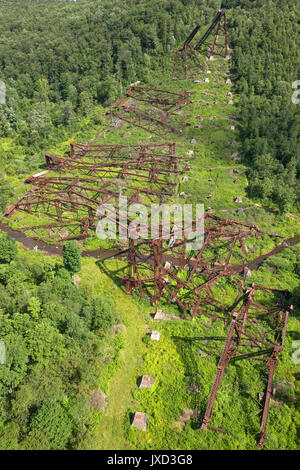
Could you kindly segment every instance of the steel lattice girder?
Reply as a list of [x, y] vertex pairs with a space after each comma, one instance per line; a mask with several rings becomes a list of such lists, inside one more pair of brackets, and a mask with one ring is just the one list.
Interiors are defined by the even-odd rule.
[[[222, 11], [218, 23], [214, 41], [209, 51], [209, 55], [211, 56], [218, 55], [222, 57], [226, 57], [228, 53], [228, 33], [227, 26], [226, 11]], [[223, 38], [224, 44], [220, 44], [220, 37]]]
[[[228, 53], [228, 34], [227, 23], [226, 10], [222, 8], [218, 13], [214, 19], [212, 23], [204, 35], [200, 40], [194, 47], [195, 50], [199, 50], [205, 43], [215, 29], [216, 29], [215, 36], [213, 44], [209, 47], [208, 52], [208, 56], [218, 55], [226, 57]], [[219, 39], [220, 35], [224, 40], [224, 44], [219, 44]]]
[[[67, 176], [63, 177], [31, 177], [30, 182], [38, 185], [22, 197], [14, 206], [14, 210], [25, 210], [32, 214], [32, 208], [43, 204], [48, 205], [67, 205], [73, 209], [77, 206], [81, 205], [87, 208], [90, 208], [92, 212], [96, 212], [97, 207], [101, 204], [105, 204], [113, 198], [117, 201], [120, 196], [120, 188], [127, 191], [128, 201], [131, 203], [138, 202], [142, 202], [141, 195], [154, 196], [156, 201], [158, 197], [164, 196], [162, 190], [153, 190], [149, 187], [144, 189], [131, 186], [127, 186], [124, 184], [110, 181], [102, 182], [94, 178], [87, 178]], [[12, 210], [6, 215], [12, 215]], [[169, 195], [168, 190], [164, 193]]]
[[[173, 79], [184, 79], [193, 78], [202, 73], [203, 73], [205, 66], [202, 64], [197, 52], [206, 42], [210, 36], [215, 30], [215, 37], [213, 43], [209, 46], [208, 53], [209, 56], [219, 55], [225, 58], [228, 54], [228, 34], [226, 14], [226, 10], [220, 10], [210, 26], [198, 43], [193, 46], [192, 41], [196, 36], [200, 29], [200, 25], [197, 25], [185, 42], [184, 45], [175, 52], [173, 75]], [[220, 37], [222, 42], [224, 43], [220, 43]]]
[[193, 102], [188, 99], [190, 92], [176, 93], [170, 92], [166, 90], [158, 90], [149, 88], [135, 87], [131, 87], [122, 99], [116, 103], [106, 114], [109, 114], [132, 125], [138, 126], [151, 133], [164, 136], [166, 132], [173, 133], [182, 133], [182, 128], [190, 124], [179, 119], [178, 111], [184, 106]]
[[[143, 202], [165, 202], [167, 197], [173, 194], [178, 175], [189, 169], [186, 164], [183, 170], [179, 169], [180, 162], [187, 162], [190, 158], [176, 155], [176, 145], [172, 143], [153, 145], [136, 145], [132, 146], [112, 145], [86, 145], [71, 143], [71, 153], [72, 157], [64, 159], [46, 154], [46, 160], [49, 170], [54, 169], [60, 176], [44, 176], [43, 172], [28, 178], [26, 182], [35, 186], [6, 211], [6, 216], [10, 218], [17, 210], [40, 216], [42, 214], [50, 219], [54, 219], [58, 225], [63, 223], [77, 226], [75, 230], [71, 230], [74, 239], [76, 232], [81, 239], [88, 235], [88, 229], [94, 227], [97, 208], [101, 205], [111, 203], [116, 206], [121, 193], [128, 198], [128, 204]], [[39, 229], [36, 225], [32, 227], [25, 227], [26, 231], [37, 233]], [[45, 230], [54, 228], [54, 223], [41, 225]]]
[[126, 96], [138, 101], [142, 101], [148, 104], [158, 108], [164, 111], [172, 111], [174, 112], [181, 109], [187, 104], [192, 104], [192, 101], [188, 98], [194, 93], [186, 91], [179, 93], [171, 92], [167, 90], [159, 90], [152, 88], [133, 86], [126, 92]]
[[185, 42], [183, 46], [176, 51], [175, 54], [173, 74], [173, 79], [181, 80], [184, 79], [193, 78], [200, 74], [204, 72], [205, 67], [201, 62], [200, 58], [197, 53], [192, 47], [191, 42], [194, 38], [200, 29], [200, 25], [197, 25]]
[[[51, 161], [55, 168], [58, 172], [67, 174], [72, 173], [80, 175], [81, 178], [86, 176], [97, 177], [99, 181], [125, 180], [127, 185], [138, 184], [140, 189], [147, 189], [148, 192], [152, 192], [155, 189], [160, 190], [162, 194], [166, 194], [166, 188], [168, 188], [168, 192], [171, 196], [178, 181], [178, 177], [190, 169], [186, 164], [182, 169], [178, 169], [178, 162], [171, 159], [161, 162], [154, 159], [143, 160], [137, 161], [133, 160], [120, 163], [119, 162], [93, 163], [80, 159], [63, 159], [55, 156], [51, 156]], [[35, 183], [37, 177], [31, 176], [26, 181], [26, 183]]]
[[[73, 159], [66, 159], [54, 156], [51, 156], [51, 160], [56, 169], [63, 169], [65, 172], [77, 170], [84, 175], [94, 174], [95, 175], [99, 174], [101, 179], [105, 179], [105, 172], [112, 176], [116, 175], [115, 178], [129, 176], [133, 176], [137, 178], [143, 178], [147, 177], [149, 182], [154, 176], [165, 175], [177, 175], [182, 174], [189, 170], [187, 166], [179, 170], [176, 168], [179, 162], [170, 160], [161, 162], [152, 159], [136, 161], [135, 160], [123, 162], [108, 162], [92, 163], [89, 161]], [[29, 183], [32, 176], [25, 181]]]
[[[168, 240], [164, 240], [163, 228], [161, 226], [161, 235], [157, 240], [130, 241], [128, 253], [128, 273], [125, 279], [127, 293], [131, 293], [136, 287], [145, 294], [152, 290], [152, 299], [154, 306], [163, 297], [169, 297], [170, 301], [177, 303], [181, 310], [190, 310], [193, 315], [204, 313], [217, 317], [216, 312], [211, 312], [213, 306], [218, 307], [221, 315], [225, 312], [222, 304], [214, 299], [211, 288], [220, 277], [233, 275], [231, 260], [233, 254], [240, 250], [246, 239], [259, 236], [259, 230], [255, 227], [242, 224], [213, 215], [205, 214], [204, 218], [205, 228], [205, 234], [202, 248], [196, 252], [186, 252], [186, 238], [176, 240], [169, 235]], [[184, 278], [180, 275], [184, 267]], [[182, 290], [186, 293], [183, 301]], [[171, 223], [171, 230], [175, 230]]]
[[[268, 374], [267, 388], [266, 388], [261, 425], [261, 432], [258, 447], [263, 448], [266, 438], [266, 428], [270, 398], [272, 387], [273, 375], [278, 365], [278, 361], [277, 357], [284, 347], [289, 313], [293, 310], [293, 306], [287, 304], [287, 300], [289, 295], [288, 291], [273, 289], [258, 285], [253, 283], [250, 288], [246, 288], [243, 293], [239, 295], [232, 309], [232, 318], [223, 350], [219, 362], [205, 413], [202, 422], [201, 429], [204, 430], [209, 427], [208, 423], [212, 416], [213, 409], [217, 394], [219, 388], [227, 365], [234, 356], [236, 360], [245, 359], [266, 361], [266, 366]], [[262, 293], [271, 294], [280, 298], [274, 300], [274, 305], [270, 308], [269, 301], [264, 304], [255, 300], [255, 295], [261, 295]], [[245, 350], [251, 346], [251, 353], [245, 355]], [[253, 353], [253, 348], [257, 349]]]
[[173, 73], [173, 80], [181, 80], [192, 79], [205, 72], [205, 68], [200, 59], [196, 51], [189, 45], [181, 49], [178, 49], [175, 54]]
[[144, 156], [155, 157], [158, 153], [161, 159], [165, 158], [169, 159], [171, 157], [175, 159], [182, 159], [183, 157], [176, 155], [176, 143], [150, 144], [129, 144], [121, 145], [123, 144], [110, 145], [88, 144], [80, 144], [71, 142], [70, 147], [70, 158], [74, 158], [79, 159], [88, 157], [96, 161], [100, 160], [107, 161], [114, 161], [116, 160], [120, 162], [134, 159], [138, 160]]

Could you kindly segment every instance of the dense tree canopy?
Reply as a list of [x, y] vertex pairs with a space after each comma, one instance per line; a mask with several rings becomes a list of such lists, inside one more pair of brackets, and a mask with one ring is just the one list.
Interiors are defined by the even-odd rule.
[[249, 191], [250, 195], [275, 204], [283, 211], [292, 208], [294, 204], [299, 204], [300, 192], [299, 178], [300, 174], [300, 105], [293, 104], [292, 97], [294, 90], [292, 86], [295, 81], [300, 80], [300, 4], [291, 0], [283, 2], [279, 0], [261, 0], [236, 2], [228, 0], [228, 5], [234, 6], [230, 28], [231, 45], [233, 49], [233, 70], [236, 81], [236, 89], [240, 97], [240, 133], [243, 144], [242, 151], [245, 162], [250, 166], [249, 175], [250, 180]]
[[0, 265], [0, 340], [5, 343], [6, 353], [5, 364], [0, 365], [0, 449], [64, 449], [76, 444], [78, 434], [86, 432], [91, 419], [91, 411], [89, 407], [89, 397], [92, 390], [96, 388], [101, 378], [102, 357], [110, 327], [119, 320], [114, 303], [104, 295], [100, 297], [90, 296], [88, 300], [81, 290], [73, 285], [69, 274], [64, 276], [64, 269], [54, 261], [35, 259], [25, 255], [19, 255], [10, 263]]

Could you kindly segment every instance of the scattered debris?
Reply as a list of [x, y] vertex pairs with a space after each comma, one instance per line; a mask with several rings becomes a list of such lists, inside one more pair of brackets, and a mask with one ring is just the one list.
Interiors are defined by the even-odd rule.
[[189, 386], [188, 386], [187, 390], [190, 392], [194, 392], [194, 393], [199, 391], [201, 389], [198, 385], [192, 384]]
[[122, 324], [117, 324], [113, 326], [113, 330], [116, 331], [121, 331], [126, 327]]
[[208, 354], [204, 351], [200, 349], [199, 352], [200, 357], [208, 357]]
[[160, 339], [160, 332], [153, 330], [151, 333], [150, 339], [154, 341], [159, 341]]
[[195, 408], [195, 410], [191, 409], [184, 409], [181, 413], [179, 420], [179, 422], [180, 422], [184, 424], [191, 419], [192, 419], [196, 420], [198, 417], [198, 412]]
[[90, 406], [92, 409], [97, 410], [104, 411], [107, 406], [106, 397], [105, 393], [103, 391], [99, 390], [93, 390], [91, 394], [90, 401], [89, 399]]
[[166, 261], [164, 267], [167, 271], [172, 271], [173, 269], [172, 264], [170, 262]]
[[74, 286], [79, 287], [80, 281], [82, 280], [79, 275], [73, 275], [72, 277], [72, 281], [73, 285], [76, 285]]
[[242, 243], [241, 247], [242, 249], [243, 254], [246, 256], [249, 254], [249, 251], [247, 246], [246, 243]]
[[181, 320], [181, 318], [175, 315], [167, 314], [165, 313], [161, 310], [157, 310], [153, 318], [155, 320]]
[[202, 342], [205, 344], [207, 344], [212, 340], [209, 338], [202, 338]]

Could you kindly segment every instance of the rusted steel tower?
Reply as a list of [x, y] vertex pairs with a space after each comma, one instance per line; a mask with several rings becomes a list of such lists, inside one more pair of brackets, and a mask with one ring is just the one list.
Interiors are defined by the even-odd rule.
[[[227, 365], [232, 358], [242, 359], [266, 361], [266, 369], [268, 374], [267, 385], [264, 397], [263, 413], [261, 423], [261, 432], [258, 447], [263, 448], [266, 438], [266, 429], [269, 405], [272, 388], [273, 375], [278, 365], [278, 355], [284, 349], [288, 318], [293, 306], [287, 304], [288, 292], [261, 286], [253, 283], [250, 287], [246, 288], [243, 293], [239, 296], [232, 311], [232, 319], [228, 331], [223, 351], [219, 360], [215, 377], [212, 387], [211, 392], [201, 426], [201, 430], [205, 430], [209, 425], [218, 391], [220, 387]], [[263, 294], [274, 295], [274, 302], [271, 308], [267, 302], [264, 303]], [[259, 297], [263, 299], [258, 301], [255, 297]]]
[[[216, 55], [226, 58], [229, 50], [228, 41], [228, 33], [226, 13], [226, 9], [221, 9], [216, 16], [208, 29], [199, 41], [193, 44], [193, 41], [201, 28], [200, 25], [197, 25], [185, 42], [183, 46], [178, 49], [175, 53], [173, 75], [173, 79], [179, 80], [193, 78], [205, 71], [206, 67], [204, 63], [202, 63], [199, 51], [207, 47], [206, 55], [210, 58]], [[208, 40], [215, 31], [214, 39], [212, 44], [208, 44]]]

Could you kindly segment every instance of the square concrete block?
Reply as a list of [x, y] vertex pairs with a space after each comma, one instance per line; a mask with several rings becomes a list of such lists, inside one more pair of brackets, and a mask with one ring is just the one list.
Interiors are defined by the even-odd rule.
[[160, 339], [160, 332], [156, 331], [152, 331], [151, 336], [150, 335], [151, 340], [159, 341]]
[[142, 412], [136, 412], [133, 419], [132, 426], [137, 428], [144, 432], [146, 432], [147, 428], [147, 423], [149, 419], [149, 416], [146, 414]]
[[151, 388], [154, 383], [155, 380], [153, 376], [147, 375], [143, 375], [141, 381], [139, 388]]

